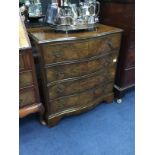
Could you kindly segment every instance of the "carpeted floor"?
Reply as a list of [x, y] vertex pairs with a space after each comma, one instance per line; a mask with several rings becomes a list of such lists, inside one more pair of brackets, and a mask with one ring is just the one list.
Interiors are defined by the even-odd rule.
[[56, 127], [50, 128], [40, 125], [37, 115], [29, 116], [21, 120], [20, 121], [20, 155], [134, 155], [134, 97], [135, 99], [134, 91], [130, 91], [123, 99], [123, 104], [117, 104], [114, 102], [111, 104], [101, 104], [94, 109], [90, 111], [77, 116], [68, 117], [63, 119]]

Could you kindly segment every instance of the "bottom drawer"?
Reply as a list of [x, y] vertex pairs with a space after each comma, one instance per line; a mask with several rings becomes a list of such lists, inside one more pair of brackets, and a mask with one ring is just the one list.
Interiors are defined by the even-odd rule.
[[70, 96], [62, 97], [58, 99], [54, 100], [50, 102], [49, 101], [50, 113], [53, 114], [74, 108], [83, 107], [90, 104], [98, 98], [105, 95], [113, 92], [113, 84], [112, 82], [107, 84], [106, 83], [103, 87], [102, 85], [96, 88], [92, 89], [89, 90], [81, 93], [72, 95]]
[[31, 104], [35, 103], [35, 93], [33, 88], [27, 88], [29, 89], [25, 89], [21, 91], [20, 90], [19, 99], [19, 106], [21, 107]]

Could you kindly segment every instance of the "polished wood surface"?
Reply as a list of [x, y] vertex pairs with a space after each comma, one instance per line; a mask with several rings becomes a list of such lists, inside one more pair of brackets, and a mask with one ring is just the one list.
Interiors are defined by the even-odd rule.
[[113, 26], [115, 26], [123, 29], [124, 31], [122, 37], [122, 41], [120, 53], [118, 61], [118, 65], [117, 69], [115, 85], [116, 91], [116, 98], [122, 98], [124, 94], [124, 92], [130, 88], [133, 88], [135, 83], [135, 5], [135, 1], [133, 0], [98, 0], [101, 2], [100, 21], [101, 23], [106, 24]]
[[[51, 84], [48, 86], [49, 92], [49, 97], [50, 101], [52, 99], [58, 98], [64, 96], [70, 95], [76, 93], [83, 92], [81, 91], [86, 91], [88, 89], [93, 88], [99, 85], [108, 81], [113, 80], [113, 75], [109, 74], [104, 69], [96, 73], [90, 74], [89, 75], [89, 76], [82, 77], [75, 79], [75, 78], [71, 80], [66, 80], [64, 81]], [[115, 71], [115, 68], [114, 69]]]
[[[78, 42], [73, 42], [61, 44], [57, 44], [53, 45], [47, 44], [43, 45], [44, 55], [45, 63], [47, 64], [72, 61], [82, 59], [86, 59], [95, 56], [108, 53], [109, 51], [114, 50], [119, 48], [120, 40], [121, 38], [119, 34], [114, 34], [109, 36], [107, 35], [104, 37], [96, 39], [95, 42], [92, 39]], [[54, 52], [51, 52], [52, 51]]]
[[32, 52], [31, 49], [24, 49], [26, 48], [19, 50], [19, 117], [22, 118], [30, 114], [38, 112], [40, 113], [40, 120], [43, 125], [44, 123], [43, 118], [44, 108], [42, 104], [40, 101], [38, 86], [35, 71], [34, 64], [32, 56]]
[[83, 91], [83, 92], [76, 94], [78, 93], [69, 96], [65, 96], [61, 98], [57, 99], [54, 100], [49, 103], [50, 105], [50, 112], [54, 115], [62, 111], [72, 110], [72, 109], [81, 107], [85, 106], [89, 106], [90, 103], [96, 100], [100, 97], [105, 95], [105, 96], [113, 91], [113, 83], [109, 83], [105, 85], [103, 85], [103, 84], [97, 87], [98, 88], [94, 87], [93, 89], [88, 89], [87, 91]]
[[41, 104], [33, 104], [29, 106], [26, 106], [20, 109], [19, 114], [20, 118], [23, 118], [30, 114], [35, 113], [41, 110], [40, 109]]
[[25, 87], [29, 86], [33, 84], [33, 80], [32, 73], [31, 71], [26, 71], [22, 73], [21, 73], [19, 77], [19, 84], [21, 88], [24, 87]]
[[107, 69], [105, 68], [114, 67], [115, 63], [110, 63], [114, 60], [115, 61], [117, 61], [117, 54], [118, 50], [115, 50], [110, 53], [110, 54], [108, 53], [104, 55], [100, 55], [95, 57], [93, 57], [90, 59], [88, 59], [76, 62], [72, 62], [65, 64], [59, 64], [52, 66], [47, 66], [45, 69], [47, 78], [47, 82], [49, 82], [49, 83], [53, 81], [66, 79], [69, 78], [74, 78], [80, 76], [84, 76], [84, 75], [99, 71], [100, 70], [104, 68], [106, 71]]
[[22, 49], [24, 50], [20, 50], [19, 58], [20, 60], [19, 82], [20, 92], [19, 101], [20, 99], [20, 107], [30, 104], [34, 104], [35, 103], [40, 102], [38, 89], [37, 88], [37, 83], [35, 75], [35, 71], [34, 64], [32, 57], [32, 53], [31, 49]]
[[113, 98], [113, 89], [117, 60], [119, 52], [121, 39], [121, 31], [123, 30], [99, 24], [97, 29], [93, 31], [89, 31], [73, 33], [66, 34], [52, 31], [49, 27], [38, 28], [34, 28], [28, 29], [29, 34], [37, 51], [39, 56], [38, 58], [40, 67], [39, 71], [40, 83], [40, 89], [43, 95], [43, 99], [45, 106], [45, 116], [47, 124], [51, 126], [55, 124], [64, 116], [75, 114], [88, 110], [94, 107], [98, 104], [104, 101], [111, 101]]
[[40, 114], [41, 122], [43, 122], [43, 115], [44, 109], [42, 103], [40, 103], [40, 99], [39, 94], [38, 85], [35, 72], [34, 62], [33, 60], [31, 47], [29, 41], [28, 36], [23, 23], [20, 21], [20, 30], [20, 37], [19, 56], [19, 117], [22, 118], [30, 114], [35, 112], [39, 112]]
[[27, 35], [26, 29], [24, 23], [19, 15], [19, 49], [28, 48], [30, 48], [31, 47], [29, 39]]
[[34, 28], [28, 29], [29, 34], [36, 42], [40, 44], [45, 43], [52, 43], [57, 42], [55, 43], [60, 43], [60, 41], [68, 41], [86, 39], [91, 39], [93, 37], [98, 37], [103, 36], [108, 34], [119, 33], [117, 32], [122, 32], [122, 29], [111, 27], [104, 25], [98, 24], [98, 25], [94, 30], [88, 31], [84, 31], [76, 33], [67, 33], [57, 32], [57, 33], [50, 27], [46, 27]]

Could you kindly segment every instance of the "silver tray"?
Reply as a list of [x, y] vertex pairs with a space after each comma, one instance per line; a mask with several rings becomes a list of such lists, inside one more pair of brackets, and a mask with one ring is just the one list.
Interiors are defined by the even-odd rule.
[[98, 26], [95, 24], [88, 24], [86, 25], [61, 25], [51, 26], [53, 30], [54, 29], [56, 31], [61, 31], [65, 32], [69, 31], [73, 31], [88, 30], [92, 30]]

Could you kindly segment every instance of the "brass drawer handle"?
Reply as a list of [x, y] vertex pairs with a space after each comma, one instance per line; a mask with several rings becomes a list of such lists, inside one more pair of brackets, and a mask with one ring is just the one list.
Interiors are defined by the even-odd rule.
[[58, 58], [62, 57], [64, 53], [62, 52], [64, 51], [54, 51], [53, 54], [56, 58]]

